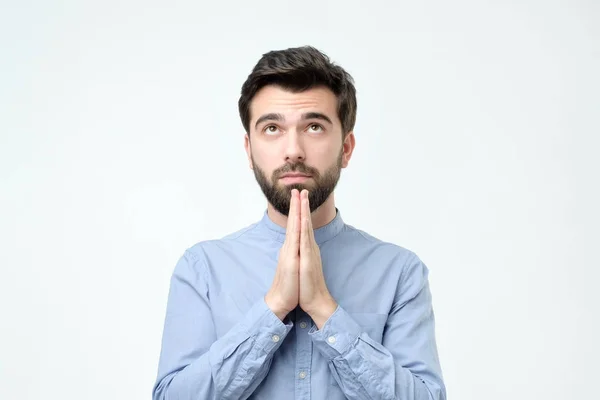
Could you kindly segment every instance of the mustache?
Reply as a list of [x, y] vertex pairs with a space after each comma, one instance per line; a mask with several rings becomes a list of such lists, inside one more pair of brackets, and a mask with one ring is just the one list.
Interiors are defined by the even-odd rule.
[[312, 177], [316, 178], [320, 175], [317, 169], [310, 167], [303, 163], [296, 163], [294, 164], [287, 164], [277, 169], [273, 173], [273, 177], [276, 178], [284, 174], [294, 172], [314, 176]]

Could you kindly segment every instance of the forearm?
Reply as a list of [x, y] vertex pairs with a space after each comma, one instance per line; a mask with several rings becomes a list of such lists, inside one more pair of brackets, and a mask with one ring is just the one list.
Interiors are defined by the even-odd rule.
[[348, 398], [354, 400], [367, 398], [380, 400], [442, 400], [434, 387], [430, 389], [424, 381], [412, 373], [409, 369], [398, 366], [394, 362], [393, 356], [381, 345], [375, 342], [369, 342], [368, 336], [361, 336], [345, 352], [330, 360], [329, 365], [334, 377]]
[[244, 399], [250, 395], [265, 377], [269, 369], [271, 358], [269, 353], [263, 353], [259, 356], [258, 346], [254, 344], [252, 338], [248, 338], [238, 345], [227, 358], [223, 360], [221, 355], [212, 350], [202, 355], [178, 372], [174, 372], [164, 378], [155, 392], [154, 400], [183, 399], [221, 399], [225, 400]]
[[[316, 348], [328, 361], [329, 367], [335, 379], [347, 398], [351, 400], [364, 398], [394, 400], [446, 400], [436, 374], [432, 373], [426, 365], [422, 364], [414, 366], [414, 370], [403, 367], [386, 347], [372, 339], [340, 306], [321, 329], [310, 333]], [[415, 371], [423, 371], [422, 375]]]
[[[159, 379], [154, 389], [153, 400], [186, 399], [217, 399], [222, 400], [245, 399], [251, 395], [267, 374], [274, 354], [291, 328], [291, 324], [284, 325], [263, 302], [258, 302], [245, 317], [224, 336], [216, 341], [202, 354], [190, 354], [184, 357], [177, 353], [177, 341], [180, 335], [174, 332], [167, 337], [171, 339], [165, 346], [159, 369]], [[173, 353], [168, 352], [172, 341]]]

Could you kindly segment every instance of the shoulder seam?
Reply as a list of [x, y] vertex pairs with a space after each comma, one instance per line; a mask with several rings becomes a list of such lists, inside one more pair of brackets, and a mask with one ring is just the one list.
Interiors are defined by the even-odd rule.
[[402, 285], [406, 282], [404, 282], [406, 273], [409, 268], [411, 263], [416, 259], [417, 259], [417, 256], [415, 252], [408, 250], [410, 255], [407, 259], [403, 264], [399, 279], [400, 285]]
[[365, 235], [365, 233], [360, 230], [353, 227], [352, 229], [359, 233], [363, 238], [369, 242], [372, 242], [376, 240], [374, 238], [370, 238]]
[[200, 278], [200, 273], [203, 280], [207, 283], [207, 266], [206, 257], [202, 243], [201, 242], [194, 246], [199, 248], [199, 252], [201, 252], [201, 255], [198, 255], [191, 251], [191, 248], [186, 249], [185, 252], [186, 256], [188, 255], [193, 260], [195, 265], [200, 261], [200, 257], [206, 262], [200, 263], [202, 264], [197, 272]]
[[393, 243], [388, 242], [377, 238], [372, 236], [367, 236], [367, 234], [359, 229], [349, 225], [346, 225], [348, 228], [356, 232], [363, 237], [366, 241], [371, 243], [376, 242], [380, 242], [378, 243], [395, 246], [398, 246]]
[[221, 240], [227, 240], [225, 241], [237, 239], [244, 235], [245, 234], [257, 228], [258, 224], [257, 223], [253, 223], [253, 224], [242, 229], [235, 234], [229, 235], [225, 237], [221, 238]]

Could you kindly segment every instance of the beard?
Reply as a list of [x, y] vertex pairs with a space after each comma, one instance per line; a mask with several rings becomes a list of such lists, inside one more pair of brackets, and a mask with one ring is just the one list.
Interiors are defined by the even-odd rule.
[[[254, 161], [252, 157], [253, 171], [256, 179], [263, 193], [271, 205], [281, 214], [288, 216], [291, 199], [291, 190], [296, 188], [299, 192], [306, 188], [309, 192], [309, 203], [311, 213], [321, 206], [329, 197], [334, 190], [340, 178], [342, 166], [342, 153], [341, 151], [335, 164], [329, 168], [322, 174], [317, 170], [303, 163], [286, 164], [272, 172], [270, 181], [266, 174]], [[297, 183], [286, 185], [279, 183], [279, 179], [282, 175], [291, 172], [295, 172], [310, 175], [313, 182], [301, 183]]]

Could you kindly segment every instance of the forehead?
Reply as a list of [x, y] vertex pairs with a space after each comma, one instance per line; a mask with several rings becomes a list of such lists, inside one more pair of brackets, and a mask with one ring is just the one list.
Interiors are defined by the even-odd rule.
[[325, 87], [315, 87], [302, 92], [294, 92], [286, 90], [279, 86], [273, 85], [269, 85], [260, 89], [251, 101], [250, 107], [251, 125], [262, 115], [269, 113], [279, 113], [290, 119], [300, 116], [303, 113], [313, 111], [322, 113], [326, 115], [335, 123], [339, 123], [337, 116], [337, 99], [334, 93], [329, 89]]

